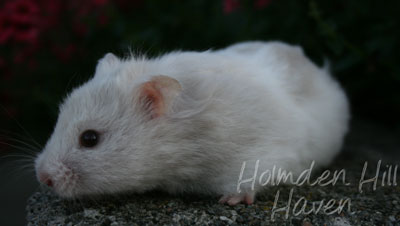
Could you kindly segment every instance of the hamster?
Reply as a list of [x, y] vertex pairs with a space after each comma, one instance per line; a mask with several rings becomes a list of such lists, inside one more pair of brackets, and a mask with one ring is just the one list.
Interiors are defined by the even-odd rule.
[[70, 93], [60, 107], [59, 116], [53, 133], [42, 151], [35, 160], [35, 168], [38, 180], [52, 188], [61, 197], [69, 198], [125, 192], [143, 192], [154, 189], [161, 189], [173, 194], [186, 193], [197, 193], [221, 196], [220, 202], [233, 205], [243, 202], [251, 205], [254, 201], [256, 193], [266, 187], [259, 184], [243, 183], [238, 190], [238, 178], [253, 178], [256, 161], [259, 173], [276, 166], [298, 175], [314, 161], [316, 166], [327, 166], [341, 148], [344, 137], [348, 129], [349, 113], [348, 101], [343, 90], [326, 69], [319, 68], [306, 57], [301, 48], [278, 42], [260, 42], [256, 41], [235, 44], [224, 49], [200, 52], [190, 51], [176, 51], [151, 59], [133, 56], [127, 59], [120, 59], [109, 52], [99, 61], [93, 78]]

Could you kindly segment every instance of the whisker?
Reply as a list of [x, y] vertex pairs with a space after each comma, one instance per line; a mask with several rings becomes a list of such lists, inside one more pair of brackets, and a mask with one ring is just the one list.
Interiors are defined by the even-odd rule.
[[10, 137], [7, 137], [0, 134], [0, 137], [2, 137], [6, 139], [7, 140], [12, 141], [18, 143], [22, 145], [24, 145], [28, 148], [32, 149], [32, 151], [40, 151], [42, 150], [37, 147], [33, 145], [18, 139]]
[[20, 129], [22, 129], [22, 130], [36, 145], [40, 146], [40, 145], [33, 137], [19, 122], [16, 118], [12, 116], [8, 110], [1, 104], [0, 105], [0, 106], [7, 114], [11, 119], [13, 119]]
[[[14, 132], [5, 130], [1, 129], [3, 130], [0, 130], [0, 136], [2, 136], [6, 138], [15, 137], [20, 139], [18, 140], [25, 141], [31, 140], [30, 138], [19, 133]], [[43, 149], [43, 146], [34, 142], [31, 145], [35, 147], [40, 150]]]
[[24, 172], [29, 171], [35, 172], [35, 166], [33, 162], [31, 161], [23, 161], [13, 160], [9, 163], [12, 164], [12, 168], [14, 169], [16, 168]]
[[22, 165], [21, 164], [20, 169], [23, 170], [25, 172], [31, 172], [35, 173], [36, 172], [34, 168], [34, 166], [35, 165], [26, 163]]
[[[10, 164], [12, 163], [17, 165], [31, 166], [33, 168], [35, 159], [31, 158], [21, 155], [5, 155], [7, 156], [3, 156], [2, 159], [10, 158], [9, 162], [5, 164]], [[15, 165], [12, 166], [15, 167]], [[15, 159], [16, 158], [18, 159]]]
[[[21, 166], [17, 167], [15, 167], [10, 171], [8, 172], [9, 176], [16, 178], [18, 177], [16, 176], [22, 173], [32, 173], [35, 171], [29, 170], [29, 171], [25, 168], [27, 167]], [[30, 170], [30, 167], [29, 168]]]
[[6, 142], [0, 141], [0, 144], [3, 144], [11, 147], [16, 149], [17, 150], [24, 152], [24, 154], [28, 155], [34, 158], [35, 158], [37, 153], [25, 147], [23, 147], [12, 144]]
[[36, 158], [32, 156], [27, 155], [23, 153], [14, 153], [12, 154], [6, 154], [2, 156], [0, 156], [0, 160], [3, 161], [23, 161], [30, 162], [34, 163]]
[[[14, 155], [8, 154], [7, 155], [1, 156], [0, 159], [4, 160], [5, 159], [19, 160], [22, 161], [29, 161], [34, 162], [35, 159], [25, 155], [20, 155], [12, 154]], [[19, 158], [17, 159], [12, 159], [14, 158]]]

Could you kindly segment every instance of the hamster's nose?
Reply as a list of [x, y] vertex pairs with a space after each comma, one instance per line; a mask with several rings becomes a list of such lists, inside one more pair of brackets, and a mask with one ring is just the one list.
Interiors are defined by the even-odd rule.
[[42, 173], [39, 173], [39, 181], [44, 184], [45, 184], [50, 187], [54, 186], [53, 185], [53, 181], [51, 179], [50, 175], [44, 172], [40, 172]]

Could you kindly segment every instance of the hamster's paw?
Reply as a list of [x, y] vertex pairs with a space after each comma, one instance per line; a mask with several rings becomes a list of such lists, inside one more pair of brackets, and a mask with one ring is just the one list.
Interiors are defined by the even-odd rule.
[[219, 203], [223, 204], [227, 204], [231, 206], [233, 206], [240, 203], [244, 203], [249, 205], [254, 203], [255, 194], [254, 192], [250, 192], [248, 193], [234, 194], [226, 195], [222, 196], [222, 197], [219, 201]]

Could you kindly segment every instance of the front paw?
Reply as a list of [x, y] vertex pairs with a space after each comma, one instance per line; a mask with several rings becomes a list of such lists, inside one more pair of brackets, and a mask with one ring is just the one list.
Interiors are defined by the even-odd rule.
[[227, 204], [231, 206], [233, 206], [240, 203], [244, 203], [250, 205], [254, 203], [255, 195], [255, 193], [253, 192], [250, 192], [246, 193], [239, 193], [227, 195], [222, 196], [220, 200], [219, 199], [219, 203], [223, 204]]

